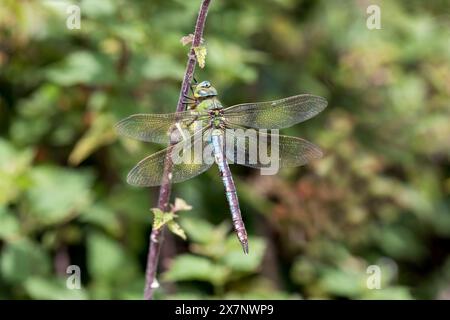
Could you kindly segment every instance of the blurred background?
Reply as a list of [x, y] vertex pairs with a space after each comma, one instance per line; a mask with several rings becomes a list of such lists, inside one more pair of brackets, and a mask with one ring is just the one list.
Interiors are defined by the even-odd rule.
[[[324, 96], [329, 102], [328, 108], [313, 119], [282, 132], [310, 140], [324, 149], [325, 157], [305, 167], [284, 170], [275, 176], [261, 176], [257, 170], [231, 165], [250, 239], [250, 255], [245, 257], [231, 228], [230, 215], [217, 167], [189, 181], [174, 186], [171, 203], [177, 196], [194, 207], [179, 214], [179, 221], [187, 234], [187, 242], [166, 231], [161, 254], [158, 299], [187, 298], [360, 299], [450, 299], [450, 6], [448, 1], [363, 1], [262, 0], [258, 1], [212, 0], [204, 35], [208, 52], [205, 69], [196, 68], [196, 79], [212, 81], [225, 105], [268, 100], [303, 93]], [[136, 188], [125, 184], [126, 173], [141, 159], [162, 147], [115, 136], [113, 123], [131, 114], [174, 112], [189, 50], [179, 40], [193, 31], [200, 1], [170, 0], [137, 1], [113, 0], [85, 1], [42, 0], [38, 1], [0, 0], [0, 299], [142, 299], [144, 284], [144, 272], [152, 215], [150, 209], [156, 206], [159, 188]], [[80, 266], [82, 287], [79, 291], [66, 289], [68, 265]], [[381, 9], [381, 29], [369, 30], [366, 25], [368, 5], [377, 4]], [[81, 29], [67, 29], [67, 8], [72, 3], [81, 7]], [[381, 289], [369, 289], [367, 284], [379, 272]]]

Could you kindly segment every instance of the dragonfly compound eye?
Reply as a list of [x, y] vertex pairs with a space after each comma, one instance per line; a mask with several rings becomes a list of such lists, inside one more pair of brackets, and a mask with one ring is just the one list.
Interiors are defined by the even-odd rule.
[[200, 85], [201, 87], [206, 88], [210, 88], [211, 86], [210, 82], [208, 81], [203, 81]]

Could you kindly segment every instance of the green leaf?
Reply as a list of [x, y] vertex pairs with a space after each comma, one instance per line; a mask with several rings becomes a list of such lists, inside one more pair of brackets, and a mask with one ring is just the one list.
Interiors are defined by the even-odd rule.
[[362, 297], [362, 299], [377, 300], [408, 300], [413, 299], [409, 289], [405, 287], [396, 286], [392, 287], [384, 288], [380, 289], [366, 290], [366, 293]]
[[396, 226], [391, 226], [393, 227], [384, 228], [375, 231], [375, 237], [380, 246], [390, 257], [411, 260], [419, 260], [422, 256], [426, 254], [427, 250], [412, 231], [404, 227]]
[[42, 276], [49, 275], [50, 269], [50, 259], [44, 250], [37, 245], [27, 240], [20, 240], [7, 244], [3, 250], [1, 256], [1, 273], [6, 282], [19, 284], [25, 280], [32, 276]]
[[117, 4], [115, 1], [111, 0], [94, 1], [86, 0], [82, 0], [81, 5], [81, 10], [82, 14], [92, 18], [104, 16], [110, 16], [114, 14], [116, 12]]
[[221, 259], [226, 266], [230, 267], [233, 271], [242, 272], [256, 272], [260, 266], [263, 258], [266, 247], [265, 242], [261, 238], [253, 237], [249, 237], [249, 252], [248, 256], [243, 253], [241, 245], [238, 240], [234, 234], [228, 237], [226, 241], [226, 251], [225, 255]]
[[[142, 300], [143, 290], [144, 285], [145, 281], [145, 276], [146, 275], [142, 274], [132, 279], [122, 286], [121, 286], [120, 290], [118, 290], [117, 294], [116, 299], [127, 300]], [[157, 298], [156, 295], [155, 298]]]
[[298, 298], [300, 297], [284, 292], [278, 291], [277, 286], [274, 282], [265, 277], [261, 276], [255, 276], [245, 281], [233, 282], [233, 286], [226, 294], [222, 299], [246, 300], [250, 299], [254, 300], [257, 299], [268, 300], [266, 299], [275, 300], [284, 300]]
[[31, 173], [32, 187], [27, 192], [27, 199], [30, 214], [43, 224], [50, 224], [59, 223], [75, 216], [90, 205], [92, 198], [90, 190], [92, 181], [91, 175], [87, 171], [65, 169], [49, 166], [40, 166], [33, 169]]
[[[122, 212], [124, 216], [132, 221], [139, 221], [139, 223], [152, 224], [152, 216], [148, 212], [148, 192], [145, 188], [136, 189], [132, 190], [131, 188], [127, 187], [125, 182], [121, 185], [117, 186], [108, 196], [106, 203], [106, 205], [112, 208], [116, 212]], [[130, 170], [126, 167], [126, 171]]]
[[190, 239], [198, 243], [202, 243], [204, 244], [210, 242], [214, 237], [214, 226], [205, 220], [193, 217], [184, 216], [180, 218], [180, 223]]
[[6, 140], [0, 139], [0, 206], [1, 206], [15, 200], [26, 187], [28, 182], [25, 175], [31, 163], [33, 156], [33, 152], [28, 149], [22, 151], [18, 150]]
[[84, 210], [83, 210], [79, 220], [81, 221], [100, 226], [110, 233], [114, 235], [120, 235], [122, 231], [122, 226], [116, 214], [106, 205], [98, 203], [88, 207]]
[[70, 289], [66, 287], [66, 283], [64, 280], [45, 278], [34, 277], [27, 280], [24, 285], [25, 289], [32, 299], [39, 299], [62, 300], [78, 300], [87, 299], [87, 293], [82, 289]]
[[216, 285], [222, 285], [226, 280], [229, 274], [230, 270], [223, 266], [216, 264], [205, 258], [188, 254], [184, 254], [176, 257], [172, 263], [168, 271], [164, 274], [164, 278], [169, 281], [178, 281], [197, 280], [206, 281]]
[[78, 51], [80, 52], [75, 52], [68, 56], [63, 62], [48, 69], [46, 73], [47, 78], [59, 85], [65, 86], [69, 86], [82, 83], [95, 85], [108, 84], [115, 81], [117, 77], [112, 62], [105, 56], [100, 54], [96, 54], [86, 51]]
[[57, 113], [58, 100], [60, 97], [62, 91], [61, 88], [54, 84], [46, 83], [40, 87], [29, 97], [20, 101], [18, 108], [20, 115], [25, 118], [36, 119], [36, 117], [51, 116]]
[[347, 271], [336, 269], [326, 269], [322, 277], [319, 282], [320, 287], [326, 292], [330, 293], [334, 295], [352, 298], [356, 297], [363, 292], [366, 288], [366, 274], [353, 271]]
[[177, 235], [183, 239], [183, 240], [187, 240], [186, 235], [184, 231], [180, 226], [179, 224], [174, 221], [170, 221], [168, 224], [168, 229], [173, 233]]
[[319, 263], [310, 258], [306, 256], [301, 256], [295, 260], [292, 266], [291, 271], [291, 277], [295, 283], [302, 285], [306, 284], [313, 281], [317, 276], [320, 267]]
[[117, 282], [126, 281], [135, 275], [136, 271], [136, 267], [133, 260], [127, 255], [122, 246], [111, 238], [96, 232], [91, 232], [88, 238], [87, 244], [88, 262], [88, 268], [91, 275], [97, 280], [103, 280], [116, 283]]
[[176, 60], [169, 56], [161, 55], [154, 55], [147, 60], [141, 68], [141, 70], [143, 77], [148, 79], [155, 80], [161, 79], [168, 78], [179, 80], [182, 75], [184, 71], [183, 66], [179, 64]]
[[168, 300], [203, 300], [207, 299], [207, 296], [197, 292], [180, 292], [178, 293], [167, 295], [164, 297]]
[[12, 214], [6, 208], [0, 207], [0, 239], [5, 240], [12, 239], [19, 236], [20, 228], [19, 222], [17, 218]]
[[151, 211], [153, 212], [154, 216], [153, 228], [158, 229], [162, 228], [163, 226], [174, 219], [174, 214], [170, 212], [164, 212], [157, 208], [152, 208]]

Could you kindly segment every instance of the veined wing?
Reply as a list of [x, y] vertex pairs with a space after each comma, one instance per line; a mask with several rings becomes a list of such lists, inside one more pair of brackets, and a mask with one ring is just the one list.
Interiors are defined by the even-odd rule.
[[224, 109], [224, 116], [227, 122], [232, 125], [237, 125], [255, 128], [274, 129], [278, 129], [285, 128], [312, 118], [326, 108], [327, 104], [326, 99], [314, 95], [304, 94], [273, 101], [241, 104], [229, 107]]
[[[192, 153], [195, 145], [200, 146], [202, 151], [209, 143], [209, 136], [211, 132], [211, 128], [207, 127], [189, 138], [145, 158], [138, 163], [129, 173], [127, 177], [127, 182], [132, 185], [139, 186], [156, 186], [161, 185], [163, 180], [166, 160], [168, 156], [172, 157], [171, 183], [181, 182], [192, 178], [206, 171], [213, 163], [204, 162], [202, 158], [194, 158]], [[189, 160], [182, 158], [189, 157]]]
[[[128, 137], [143, 141], [167, 144], [170, 142], [170, 133], [174, 134], [173, 141], [179, 141], [184, 134], [182, 131], [189, 130], [193, 132], [193, 125], [198, 120], [205, 119], [206, 114], [197, 112], [192, 110], [178, 113], [160, 114], [138, 114], [132, 115], [122, 120], [116, 124], [116, 129], [119, 134]], [[197, 131], [198, 127], [194, 130]]]
[[319, 147], [308, 141], [297, 137], [266, 133], [254, 130], [250, 130], [247, 134], [243, 135], [234, 132], [234, 138], [229, 137], [230, 132], [226, 130], [226, 147], [225, 147], [227, 158], [229, 162], [255, 168], [272, 168], [278, 164], [278, 167], [294, 167], [304, 165], [315, 159], [321, 158], [323, 154]]

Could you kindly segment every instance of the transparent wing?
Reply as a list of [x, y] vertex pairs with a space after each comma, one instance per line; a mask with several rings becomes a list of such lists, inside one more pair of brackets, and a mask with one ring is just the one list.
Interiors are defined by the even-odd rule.
[[163, 181], [166, 159], [169, 155], [172, 159], [171, 182], [176, 183], [181, 182], [192, 178], [206, 171], [213, 163], [204, 162], [202, 157], [197, 154], [194, 155], [194, 150], [207, 148], [209, 144], [211, 129], [207, 127], [189, 138], [176, 144], [147, 157], [140, 161], [129, 173], [127, 177], [127, 182], [132, 185], [137, 186], [156, 186], [161, 185]]
[[285, 128], [312, 118], [326, 108], [327, 104], [326, 99], [314, 95], [304, 94], [273, 101], [241, 104], [229, 107], [224, 110], [224, 115], [227, 123], [255, 128], [276, 129]]
[[183, 135], [182, 130], [191, 130], [193, 125], [197, 124], [197, 120], [205, 119], [205, 114], [194, 111], [184, 111], [186, 112], [163, 114], [137, 114], [127, 117], [116, 124], [116, 131], [121, 135], [143, 141], [167, 144], [170, 142], [170, 133], [175, 135], [171, 137], [176, 141], [179, 141]]
[[300, 138], [289, 136], [267, 133], [255, 130], [249, 130], [243, 135], [236, 131], [231, 132], [227, 130], [225, 140], [225, 150], [227, 158], [229, 162], [255, 168], [270, 168], [277, 165], [280, 167], [291, 167], [302, 166], [315, 159], [321, 158], [323, 154], [319, 147], [308, 141]]

